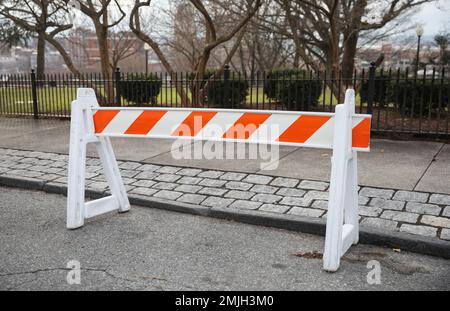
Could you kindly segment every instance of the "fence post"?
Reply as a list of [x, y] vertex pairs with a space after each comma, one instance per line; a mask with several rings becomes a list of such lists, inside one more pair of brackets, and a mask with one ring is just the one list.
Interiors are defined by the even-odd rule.
[[375, 88], [375, 79], [376, 69], [377, 67], [375, 62], [372, 62], [369, 70], [368, 85], [368, 100], [367, 113], [372, 115], [373, 111], [373, 107]]
[[121, 77], [120, 68], [116, 68], [115, 73], [115, 82], [116, 96], [115, 101], [117, 106], [121, 106], [121, 97], [119, 84], [120, 84]]
[[[224, 78], [224, 94], [223, 92], [224, 100], [224, 107], [228, 107], [228, 96], [229, 90], [230, 72], [230, 68], [228, 64], [224, 66], [224, 74], [223, 72]], [[233, 107], [233, 103], [231, 103], [231, 107]]]
[[39, 111], [37, 93], [37, 89], [36, 74], [34, 69], [32, 69], [31, 72], [31, 84], [32, 92], [33, 110], [33, 117], [36, 119], [40, 118], [39, 117]]

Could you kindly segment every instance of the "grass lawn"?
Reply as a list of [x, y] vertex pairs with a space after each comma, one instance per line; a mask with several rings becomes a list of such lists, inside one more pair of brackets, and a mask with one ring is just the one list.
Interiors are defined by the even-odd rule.
[[[42, 113], [50, 113], [63, 116], [68, 115], [70, 108], [70, 103], [76, 98], [76, 87], [61, 86], [63, 87], [44, 87], [38, 88], [37, 93], [39, 105], [39, 111]], [[0, 114], [29, 114], [33, 112], [31, 87], [0, 87]], [[249, 108], [264, 109], [276, 108], [279, 104], [266, 96], [262, 87], [254, 87], [250, 89], [246, 98], [246, 105]], [[157, 99], [158, 105], [164, 106], [181, 107], [181, 100], [174, 87], [163, 87]], [[332, 103], [334, 107], [337, 103], [336, 99], [328, 88], [321, 95], [319, 99], [319, 106], [323, 105], [328, 106]], [[359, 106], [361, 101], [358, 93], [356, 99], [356, 105]], [[122, 98], [122, 106], [128, 106], [129, 104], [126, 100]], [[104, 94], [104, 87], [97, 90]], [[191, 98], [191, 93], [188, 91], [188, 97]]]

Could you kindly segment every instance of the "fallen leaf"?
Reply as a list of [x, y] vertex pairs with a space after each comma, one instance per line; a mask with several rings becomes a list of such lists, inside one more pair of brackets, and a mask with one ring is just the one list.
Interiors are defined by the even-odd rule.
[[290, 255], [294, 256], [309, 259], [321, 259], [323, 258], [323, 254], [317, 251], [312, 251], [314, 252], [299, 252], [293, 253]]

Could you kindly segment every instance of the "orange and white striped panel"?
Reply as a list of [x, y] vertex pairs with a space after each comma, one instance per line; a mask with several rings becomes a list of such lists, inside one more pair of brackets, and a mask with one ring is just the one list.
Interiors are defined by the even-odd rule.
[[[126, 136], [162, 138], [187, 138], [199, 140], [230, 141], [301, 146], [324, 148], [332, 148], [334, 125], [334, 113], [309, 113], [299, 112], [236, 110], [188, 109], [160, 108], [99, 108], [94, 110], [94, 120], [95, 134], [101, 136]], [[353, 120], [352, 141], [353, 149], [361, 151], [368, 151], [370, 143], [370, 131], [371, 119], [370, 115], [354, 115]]]

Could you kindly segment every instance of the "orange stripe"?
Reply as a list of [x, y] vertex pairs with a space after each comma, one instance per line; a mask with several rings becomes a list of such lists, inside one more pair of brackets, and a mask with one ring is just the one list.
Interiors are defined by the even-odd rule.
[[150, 131], [157, 123], [166, 113], [168, 111], [143, 111], [138, 117], [125, 132], [124, 134], [141, 135], [147, 135]]
[[277, 140], [281, 142], [300, 143], [304, 143], [321, 127], [332, 117], [328, 116], [319, 116], [301, 115], [296, 121], [283, 132]]
[[218, 112], [208, 112], [194, 111], [189, 114], [185, 119], [172, 134], [172, 136], [189, 136], [193, 137], [197, 135], [200, 131]]
[[352, 147], [363, 148], [368, 148], [370, 143], [371, 118], [365, 118], [358, 124], [352, 129]]
[[101, 133], [107, 126], [111, 121], [120, 111], [121, 110], [99, 110], [94, 114], [93, 119], [95, 129], [95, 133]]
[[272, 114], [266, 113], [244, 113], [227, 131], [223, 136], [223, 138], [234, 139], [248, 139], [251, 135], [254, 132], [258, 129], [260, 125], [266, 121]]

